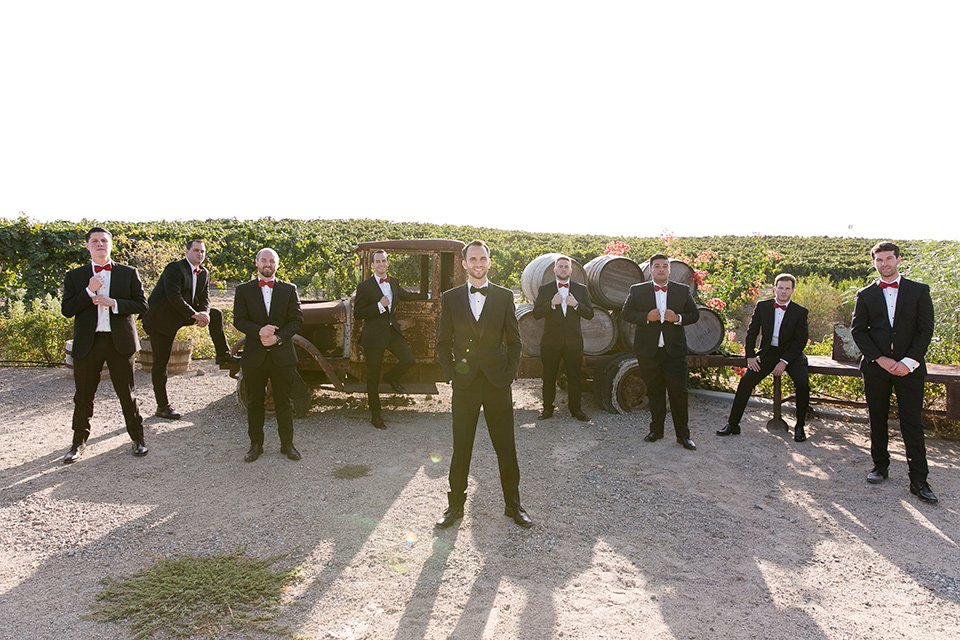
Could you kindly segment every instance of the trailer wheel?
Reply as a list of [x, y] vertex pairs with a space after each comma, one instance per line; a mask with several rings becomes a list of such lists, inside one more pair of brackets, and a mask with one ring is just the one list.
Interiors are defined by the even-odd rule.
[[613, 357], [602, 366], [594, 382], [594, 389], [595, 399], [602, 408], [612, 413], [626, 414], [636, 409], [646, 408], [648, 401], [646, 395], [646, 387], [639, 373], [636, 356], [632, 354], [620, 354]]

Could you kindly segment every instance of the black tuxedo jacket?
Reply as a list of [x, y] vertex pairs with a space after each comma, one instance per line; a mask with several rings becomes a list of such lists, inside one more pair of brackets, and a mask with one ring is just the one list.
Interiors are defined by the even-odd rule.
[[590, 320], [595, 314], [585, 285], [570, 281], [569, 290], [579, 303], [576, 308], [568, 306], [565, 316], [561, 306], [552, 307], [551, 302], [558, 291], [558, 283], [554, 281], [543, 285], [539, 289], [532, 313], [534, 318], [544, 319], [544, 327], [540, 347], [583, 349], [583, 340], [581, 326], [581, 318]]
[[[136, 269], [114, 262], [112, 266], [108, 296], [117, 301], [117, 313], [110, 312], [111, 333], [115, 347], [120, 354], [132, 354], [139, 350], [139, 345], [134, 316], [147, 310], [147, 305], [142, 284]], [[72, 270], [66, 274], [63, 286], [62, 315], [74, 318], [73, 345], [73, 357], [78, 359], [86, 356], [91, 350], [95, 336], [99, 310], [85, 290], [94, 272], [92, 265], [88, 264]]]
[[[789, 302], [781, 324], [778, 341], [780, 353], [779, 359], [791, 363], [802, 355], [809, 337], [808, 320], [808, 310], [793, 302]], [[758, 302], [747, 331], [745, 347], [746, 358], [761, 357], [770, 349], [773, 336], [775, 313], [773, 298]], [[758, 335], [760, 335], [760, 345], [759, 352], [755, 349]]]
[[663, 334], [665, 350], [670, 357], [687, 357], [687, 347], [684, 326], [694, 324], [699, 318], [699, 311], [688, 286], [671, 281], [668, 282], [667, 299], [667, 307], [681, 316], [682, 325], [666, 322], [648, 322], [646, 317], [649, 311], [656, 308], [656, 301], [653, 281], [633, 285], [622, 309], [621, 317], [627, 321], [636, 325], [634, 344], [634, 353], [644, 357], [654, 357], [657, 351], [661, 330]]
[[387, 313], [381, 313], [377, 304], [383, 296], [377, 276], [373, 276], [360, 283], [357, 287], [354, 305], [354, 319], [363, 320], [360, 341], [361, 346], [365, 348], [385, 348], [389, 345], [391, 338], [391, 328], [401, 332], [397, 321], [396, 312], [399, 301], [418, 299], [418, 295], [409, 293], [401, 288], [396, 278], [390, 277], [389, 285], [392, 291], [393, 304]]
[[[269, 348], [274, 364], [281, 365], [293, 365], [298, 361], [293, 342], [294, 335], [302, 328], [303, 320], [300, 303], [295, 285], [276, 278], [271, 301], [271, 309], [268, 316], [257, 279], [237, 285], [234, 303], [234, 326], [246, 336], [241, 361], [242, 366], [261, 366]], [[261, 343], [259, 334], [260, 328], [269, 324], [279, 327], [276, 333], [282, 340], [283, 344], [279, 346], [265, 347]]]
[[898, 361], [906, 357], [916, 360], [921, 365], [908, 376], [923, 378], [926, 374], [925, 356], [934, 332], [934, 309], [928, 285], [902, 278], [899, 285], [893, 327], [890, 326], [885, 297], [878, 282], [858, 291], [851, 328], [854, 340], [862, 354], [860, 369], [865, 372], [882, 369], [874, 361], [883, 355]]
[[192, 293], [192, 266], [185, 258], [168, 264], [150, 295], [148, 301], [148, 310], [141, 316], [144, 326], [163, 335], [174, 336], [180, 327], [191, 325], [195, 323], [193, 315], [198, 312], [208, 312], [210, 307], [208, 290], [209, 276], [208, 270], [202, 267], [197, 277], [196, 292]]
[[510, 290], [488, 282], [488, 291], [479, 321], [474, 317], [468, 297], [468, 284], [458, 286], [443, 293], [437, 345], [438, 358], [447, 380], [451, 381], [454, 388], [464, 388], [474, 381], [478, 371], [482, 371], [492, 385], [498, 387], [509, 386], [517, 376], [521, 352], [521, 341], [513, 295]]

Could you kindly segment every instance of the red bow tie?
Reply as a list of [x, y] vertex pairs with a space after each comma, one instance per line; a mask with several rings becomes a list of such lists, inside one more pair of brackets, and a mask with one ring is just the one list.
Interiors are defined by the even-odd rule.
[[108, 263], [105, 265], [94, 265], [94, 269], [95, 273], [98, 273], [104, 270], [111, 271], [112, 271], [112, 263]]
[[193, 270], [193, 272], [194, 274], [199, 275], [201, 271], [201, 269], [202, 268], [198, 267]]
[[265, 286], [271, 288], [271, 290], [274, 286], [274, 282], [276, 281], [270, 280], [271, 281], [264, 280], [260, 279], [262, 280], [259, 280], [259, 285], [261, 288]]
[[899, 283], [895, 281], [896, 282], [887, 282], [881, 281], [880, 284], [881, 289], [891, 288], [898, 289], [899, 287]]
[[569, 288], [569, 284], [558, 283], [558, 288]]
[[660, 286], [656, 285], [654, 286], [655, 292], [666, 292], [667, 290], [667, 286]]
[[390, 279], [389, 277], [387, 277], [379, 279], [379, 284], [388, 283]]
[[787, 308], [787, 306], [786, 305], [782, 305], [778, 303], [774, 303], [776, 304], [774, 305], [776, 309], [786, 310]]

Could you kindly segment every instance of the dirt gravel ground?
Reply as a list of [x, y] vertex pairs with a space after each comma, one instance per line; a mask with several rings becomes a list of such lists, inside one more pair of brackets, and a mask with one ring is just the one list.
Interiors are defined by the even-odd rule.
[[[208, 362], [170, 380], [171, 396], [185, 417], [177, 423], [147, 418], [148, 457], [133, 458], [112, 388], [101, 385], [88, 455], [70, 467], [60, 463], [70, 441], [73, 384], [64, 370], [0, 369], [0, 639], [129, 639], [126, 627], [88, 618], [102, 577], [130, 574], [163, 555], [229, 553], [242, 547], [251, 555], [287, 554], [283, 564], [302, 567], [303, 580], [292, 589], [281, 620], [307, 639], [647, 638], [948, 639], [960, 638], [960, 478], [957, 443], [928, 439], [932, 486], [942, 502], [927, 506], [909, 494], [901, 441], [894, 438], [890, 480], [876, 487], [863, 481], [870, 465], [866, 425], [825, 418], [813, 420], [805, 444], [766, 430], [769, 411], [749, 409], [740, 437], [717, 438], [729, 405], [703, 397], [691, 398], [691, 424], [698, 451], [686, 451], [669, 438], [644, 444], [648, 414], [610, 415], [585, 400], [591, 423], [579, 423], [562, 408], [553, 420], [538, 422], [539, 381], [520, 381], [514, 387], [523, 503], [537, 524], [525, 531], [503, 516], [495, 456], [482, 425], [478, 434], [465, 519], [447, 531], [431, 527], [443, 510], [451, 442], [448, 386], [436, 397], [401, 398], [387, 412], [387, 431], [372, 429], [359, 398], [325, 393], [308, 417], [295, 422], [299, 464], [281, 458], [274, 423], [268, 419], [266, 454], [252, 465], [241, 462], [247, 447], [245, 415], [235, 398], [235, 382]], [[137, 371], [137, 393], [145, 416], [154, 411], [149, 375]], [[369, 467], [366, 477], [337, 480], [333, 472], [347, 464]], [[223, 638], [261, 637], [229, 632]]]

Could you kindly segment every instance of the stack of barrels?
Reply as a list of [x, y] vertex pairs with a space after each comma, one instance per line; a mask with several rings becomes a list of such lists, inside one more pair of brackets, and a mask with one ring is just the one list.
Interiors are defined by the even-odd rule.
[[[584, 341], [584, 354], [590, 356], [632, 351], [635, 326], [620, 318], [620, 312], [632, 286], [650, 279], [647, 262], [640, 265], [627, 257], [614, 255], [600, 255], [581, 266], [577, 261], [572, 260], [572, 281], [586, 285], [595, 312], [592, 320], [583, 320], [581, 325]], [[708, 307], [698, 306], [701, 315], [698, 322], [685, 328], [690, 353], [701, 355], [712, 353], [721, 345], [723, 338], [723, 322], [719, 315]], [[535, 301], [540, 287], [555, 279], [553, 268], [558, 252], [539, 255], [524, 268], [521, 278], [521, 289], [527, 300]], [[533, 303], [517, 305], [517, 312], [524, 354], [539, 357], [544, 322], [532, 316]], [[682, 261], [671, 259], [671, 280], [688, 285], [696, 298], [696, 284], [691, 267]]]

